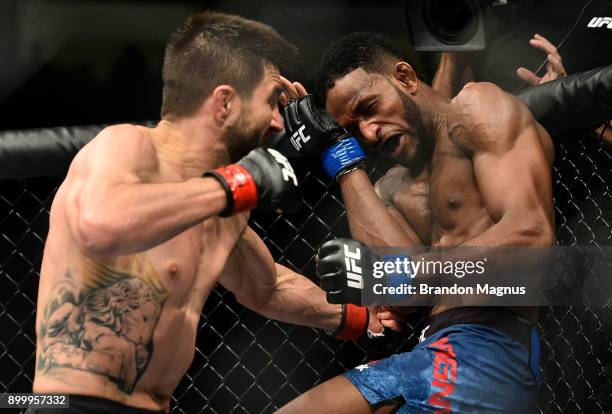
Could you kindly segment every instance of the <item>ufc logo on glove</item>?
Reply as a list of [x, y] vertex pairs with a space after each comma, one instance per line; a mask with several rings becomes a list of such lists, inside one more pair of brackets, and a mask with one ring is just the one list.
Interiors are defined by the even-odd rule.
[[278, 163], [282, 165], [282, 172], [284, 181], [289, 181], [290, 178], [296, 187], [298, 186], [297, 178], [291, 165], [286, 157], [274, 149], [268, 148], [267, 150], [275, 159]]
[[344, 244], [344, 252], [347, 274], [347, 286], [358, 289], [363, 289], [363, 282], [362, 269], [358, 261], [361, 260], [361, 256], [360, 249], [356, 247], [355, 252], [351, 252], [348, 245]]
[[310, 139], [310, 135], [304, 135], [305, 125], [303, 125], [299, 127], [299, 128], [296, 132], [295, 131], [290, 139], [290, 140], [293, 145], [297, 151], [300, 151], [302, 144], [308, 142]]

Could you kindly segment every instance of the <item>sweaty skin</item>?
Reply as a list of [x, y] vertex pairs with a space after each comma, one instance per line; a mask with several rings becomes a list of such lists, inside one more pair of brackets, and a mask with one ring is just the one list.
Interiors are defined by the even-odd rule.
[[[263, 242], [247, 225], [248, 213], [243, 213], [227, 218], [217, 217], [225, 207], [226, 194], [216, 179], [200, 177], [203, 171], [229, 164], [231, 152], [246, 153], [267, 136], [283, 128], [278, 108], [282, 79], [275, 68], [266, 67], [265, 75], [249, 99], [242, 98], [226, 85], [217, 86], [194, 117], [163, 120], [152, 129], [131, 125], [118, 125], [107, 128], [78, 153], [57, 193], [50, 212], [50, 228], [44, 252], [38, 298], [37, 331], [37, 359], [33, 392], [91, 395], [150, 410], [169, 410], [171, 395], [192, 362], [198, 322], [205, 301], [217, 283], [222, 283], [244, 305], [266, 316], [293, 323], [333, 330], [340, 324], [341, 307], [326, 303], [324, 292], [307, 279], [274, 262]], [[227, 140], [240, 138], [237, 131], [250, 139], [229, 149]], [[376, 318], [371, 318], [370, 329], [380, 331], [382, 327]]]
[[[392, 158], [398, 164], [373, 186], [363, 168], [344, 175], [340, 179], [352, 237], [370, 246], [550, 246], [554, 240], [551, 168], [554, 157], [554, 148], [548, 134], [534, 119], [524, 104], [491, 83], [468, 83], [452, 101], [419, 80], [410, 65], [404, 62], [396, 62], [387, 75], [367, 72], [360, 67], [337, 80], [327, 94], [326, 109], [340, 124], [358, 137], [363, 144]], [[344, 376], [338, 376], [302, 395], [279, 411], [285, 413], [307, 412], [313, 403], [333, 413], [368, 413], [372, 410], [361, 394]], [[536, 318], [537, 308], [514, 308], [515, 311], [532, 320]], [[429, 313], [435, 314], [456, 306], [434, 306]], [[378, 408], [377, 413], [392, 412], [394, 405]]]
[[155, 131], [128, 124], [107, 128], [78, 154], [57, 193], [50, 213], [50, 228], [44, 252], [38, 303], [37, 327], [37, 362], [34, 391], [42, 393], [55, 392], [92, 395], [110, 399], [129, 405], [156, 410], [169, 409], [169, 397], [193, 359], [196, 328], [203, 303], [218, 279], [233, 246], [245, 229], [246, 217], [241, 215], [223, 221], [213, 216], [223, 208], [223, 191], [211, 180], [192, 177], [183, 182], [182, 171], [162, 158], [171, 147], [163, 144], [160, 125]]
[[[444, 98], [412, 76], [410, 71], [398, 64], [398, 77], [392, 80], [357, 69], [338, 81], [328, 94], [327, 109], [343, 126], [350, 128], [357, 124], [363, 140], [368, 144], [380, 148], [384, 143], [386, 130], [412, 131], [415, 119], [405, 119], [398, 87], [408, 92], [418, 106], [425, 129], [421, 136], [403, 132], [391, 156], [399, 165], [391, 169], [375, 186], [381, 201], [374, 200], [364, 171], [346, 175], [341, 181], [353, 237], [377, 245], [408, 245], [429, 244], [433, 246], [489, 246], [548, 245], [552, 243], [553, 223], [551, 169], [554, 153], [550, 138], [544, 129], [536, 123], [524, 105], [492, 84], [470, 82], [452, 101]], [[430, 154], [412, 155], [419, 140], [431, 140], [434, 144]], [[376, 103], [378, 112], [372, 115], [357, 112], [364, 101]], [[413, 165], [421, 165], [417, 157], [426, 157], [428, 163], [415, 175]], [[363, 202], [364, 191], [370, 193], [367, 204]], [[366, 220], [387, 225], [371, 226]], [[448, 308], [434, 307], [432, 314]], [[534, 311], [522, 312], [533, 319]], [[368, 85], [357, 91], [354, 85]]]

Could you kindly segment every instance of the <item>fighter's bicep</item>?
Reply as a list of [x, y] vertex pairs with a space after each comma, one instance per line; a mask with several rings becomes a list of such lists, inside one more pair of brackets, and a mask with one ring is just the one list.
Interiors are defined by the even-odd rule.
[[487, 209], [495, 220], [500, 219], [502, 215], [511, 212], [524, 213], [532, 208], [542, 207], [550, 193], [551, 184], [549, 163], [544, 151], [537, 126], [532, 116], [524, 104], [492, 84], [475, 84], [465, 89], [452, 101], [449, 113], [449, 136], [472, 160], [476, 182]]
[[483, 150], [477, 151], [472, 158], [476, 183], [483, 198], [484, 204], [494, 220], [498, 221], [506, 214], [512, 213], [520, 217], [536, 211], [548, 210], [547, 201], [552, 199], [552, 192], [551, 173], [548, 162], [534, 126], [523, 129], [508, 148], [499, 151]]

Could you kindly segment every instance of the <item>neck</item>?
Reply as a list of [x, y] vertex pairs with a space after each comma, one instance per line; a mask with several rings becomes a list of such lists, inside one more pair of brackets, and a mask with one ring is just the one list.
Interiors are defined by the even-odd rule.
[[201, 117], [193, 117], [191, 118], [169, 119], [162, 119], [152, 131], [153, 139], [161, 163], [166, 165], [179, 173], [182, 177], [186, 179], [200, 176], [206, 170], [229, 164], [230, 158], [220, 130], [210, 125]]
[[436, 92], [428, 85], [420, 81], [419, 107], [420, 107], [424, 125], [430, 138], [436, 141], [446, 124], [446, 115], [451, 100]]

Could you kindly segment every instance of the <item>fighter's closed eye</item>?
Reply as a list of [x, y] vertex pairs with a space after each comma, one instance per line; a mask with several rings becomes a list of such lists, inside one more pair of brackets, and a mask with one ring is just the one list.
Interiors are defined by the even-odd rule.
[[368, 102], [362, 112], [362, 115], [367, 117], [372, 116], [377, 107], [378, 101], [374, 99]]
[[361, 99], [355, 107], [354, 112], [356, 116], [367, 117], [372, 115], [376, 108], [378, 103], [377, 99], [374, 96], [369, 98]]

